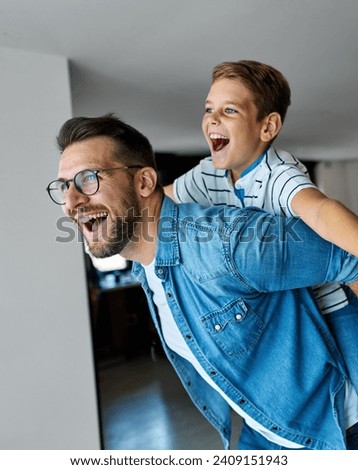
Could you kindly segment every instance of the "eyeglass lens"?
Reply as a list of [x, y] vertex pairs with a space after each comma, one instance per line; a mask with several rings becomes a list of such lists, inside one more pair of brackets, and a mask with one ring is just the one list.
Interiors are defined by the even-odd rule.
[[[99, 183], [97, 175], [97, 171], [93, 170], [83, 170], [75, 175], [73, 179], [74, 184], [77, 190], [83, 194], [88, 195], [92, 195], [96, 193], [99, 187]], [[65, 203], [65, 192], [69, 187], [69, 185], [72, 180], [65, 181], [59, 180], [54, 180], [48, 187], [48, 191], [51, 198], [55, 203], [62, 205]]]
[[74, 179], [74, 183], [77, 189], [84, 194], [91, 195], [95, 193], [98, 189], [98, 182], [97, 171], [89, 170], [83, 170], [75, 175]]

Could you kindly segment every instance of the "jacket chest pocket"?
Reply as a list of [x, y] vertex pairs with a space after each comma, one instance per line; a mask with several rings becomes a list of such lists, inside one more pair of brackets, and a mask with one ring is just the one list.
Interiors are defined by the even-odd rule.
[[237, 299], [231, 302], [221, 309], [210, 313], [201, 318], [202, 322], [205, 328], [219, 347], [229, 355], [242, 354], [253, 349], [261, 334], [264, 327], [264, 323], [250, 307], [241, 299]]

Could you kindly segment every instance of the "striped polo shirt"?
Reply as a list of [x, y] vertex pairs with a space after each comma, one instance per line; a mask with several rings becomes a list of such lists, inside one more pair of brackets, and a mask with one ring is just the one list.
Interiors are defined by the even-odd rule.
[[295, 216], [291, 206], [292, 197], [301, 189], [315, 186], [310, 179], [306, 167], [289, 153], [271, 147], [245, 170], [234, 185], [228, 170], [216, 169], [212, 162], [212, 157], [205, 158], [195, 167], [174, 181], [174, 196], [178, 202], [195, 202], [205, 206], [224, 204], [235, 207], [244, 207], [255, 206], [276, 215]]

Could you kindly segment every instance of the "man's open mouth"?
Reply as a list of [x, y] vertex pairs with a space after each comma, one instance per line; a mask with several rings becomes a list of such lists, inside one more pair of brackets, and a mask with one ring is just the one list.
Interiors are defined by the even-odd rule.
[[99, 213], [87, 215], [85, 216], [79, 217], [79, 223], [85, 227], [88, 231], [93, 232], [98, 231], [100, 224], [104, 222], [107, 218], [109, 213], [105, 212], [99, 212]]
[[213, 133], [209, 135], [209, 137], [212, 143], [213, 149], [215, 151], [219, 151], [223, 148], [229, 143], [229, 139], [226, 137], [220, 134]]

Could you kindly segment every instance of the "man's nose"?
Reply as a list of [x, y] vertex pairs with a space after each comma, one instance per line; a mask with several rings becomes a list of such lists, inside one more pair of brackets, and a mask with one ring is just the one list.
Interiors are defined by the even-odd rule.
[[64, 208], [66, 212], [69, 212], [75, 209], [76, 209], [82, 205], [88, 203], [90, 199], [90, 196], [84, 194], [79, 191], [75, 186], [73, 182], [72, 181], [69, 185], [68, 189], [66, 189], [64, 193], [65, 201]]

